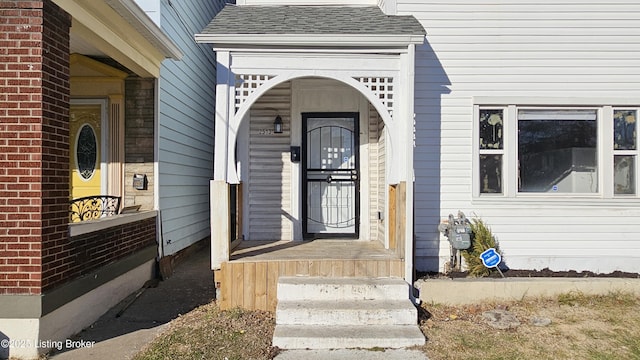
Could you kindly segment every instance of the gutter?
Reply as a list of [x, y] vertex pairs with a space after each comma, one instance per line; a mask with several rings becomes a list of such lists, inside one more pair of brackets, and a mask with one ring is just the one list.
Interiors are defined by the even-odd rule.
[[283, 46], [312, 46], [345, 47], [377, 46], [384, 47], [390, 46], [405, 47], [411, 44], [422, 44], [425, 39], [425, 34], [312, 34], [195, 34], [195, 40], [199, 43], [209, 43], [219, 45], [260, 45]]
[[184, 55], [180, 49], [164, 32], [161, 28], [157, 26], [138, 5], [132, 0], [103, 0], [108, 5], [135, 28], [168, 59], [181, 60]]

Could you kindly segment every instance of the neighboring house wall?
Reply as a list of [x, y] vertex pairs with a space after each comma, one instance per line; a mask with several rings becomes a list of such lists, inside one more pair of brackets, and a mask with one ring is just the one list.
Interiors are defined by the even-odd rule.
[[[74, 87], [74, 98], [115, 98], [109, 111], [114, 118], [121, 119], [122, 90], [96, 93], [77, 78], [71, 79], [70, 53], [75, 37], [70, 35], [72, 19], [68, 12], [78, 11], [78, 3], [64, 3], [66, 12], [52, 1], [4, 1], [0, 3], [1, 48], [0, 69], [0, 338], [31, 340], [30, 344], [0, 348], [0, 358], [35, 358], [47, 349], [38, 342], [63, 340], [83, 329], [153, 276], [157, 248], [156, 211], [120, 215], [82, 223], [69, 224], [69, 150], [70, 96]], [[135, 66], [144, 74], [159, 68], [159, 61], [152, 63], [154, 51], [145, 51], [150, 59], [135, 58], [147, 66]], [[153, 165], [153, 125], [148, 130], [147, 158]], [[153, 48], [152, 44], [136, 42], [137, 50]], [[154, 91], [150, 93], [151, 120], [153, 124]], [[124, 46], [112, 32], [108, 32], [109, 39]], [[93, 76], [96, 83], [106, 80], [98, 74]], [[92, 5], [109, 7], [104, 3], [95, 1]], [[110, 15], [109, 20], [126, 21]], [[143, 35], [131, 33], [130, 40]], [[97, 89], [107, 89], [104, 82]], [[124, 54], [109, 48], [116, 55]]]
[[161, 28], [178, 46], [185, 56], [179, 61], [165, 60], [162, 67], [159, 83], [159, 107], [157, 137], [157, 145], [159, 208], [161, 212], [164, 255], [172, 254], [210, 235], [209, 204], [209, 181], [213, 176], [213, 151], [215, 88], [215, 58], [213, 50], [208, 46], [195, 43], [193, 35], [200, 32], [223, 6], [223, 1], [161, 1]]
[[[398, 14], [412, 14], [421, 21], [427, 32], [426, 43], [416, 50], [416, 97], [415, 202], [416, 266], [418, 270], [438, 270], [449, 257], [448, 243], [437, 230], [437, 224], [450, 214], [462, 209], [469, 217], [478, 216], [490, 226], [504, 251], [506, 264], [511, 268], [540, 269], [547, 267], [556, 270], [568, 269], [607, 272], [618, 270], [640, 272], [638, 257], [640, 253], [640, 203], [637, 195], [626, 198], [607, 198], [606, 189], [592, 197], [551, 196], [473, 197], [474, 158], [478, 152], [473, 150], [474, 97], [508, 98], [518, 97], [531, 104], [546, 105], [550, 102], [603, 106], [636, 98], [635, 108], [640, 104], [640, 68], [637, 55], [640, 50], [640, 33], [636, 32], [640, 6], [637, 2], [612, 3], [592, 0], [578, 3], [505, 1], [497, 3], [481, 3], [476, 1], [420, 0], [398, 0]], [[612, 175], [612, 169], [603, 165], [612, 161], [606, 157], [600, 158], [601, 187]], [[598, 145], [606, 144], [609, 139], [602, 139]], [[611, 126], [603, 120], [599, 125]]]

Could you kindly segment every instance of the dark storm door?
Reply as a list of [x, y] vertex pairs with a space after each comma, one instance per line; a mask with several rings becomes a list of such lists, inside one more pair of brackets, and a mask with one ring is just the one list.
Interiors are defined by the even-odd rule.
[[357, 238], [359, 229], [359, 198], [358, 113], [302, 113], [303, 127], [302, 181], [303, 191], [303, 231], [305, 238]]

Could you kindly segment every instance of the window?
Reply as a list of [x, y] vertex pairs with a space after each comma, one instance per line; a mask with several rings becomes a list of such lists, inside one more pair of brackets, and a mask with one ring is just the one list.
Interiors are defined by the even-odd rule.
[[518, 110], [518, 119], [517, 123], [518, 135], [517, 157], [518, 161], [518, 192], [591, 193], [598, 193], [597, 138], [597, 115], [595, 110]]
[[540, 194], [562, 196], [573, 195], [611, 197], [637, 196], [638, 168], [637, 161], [639, 155], [637, 130], [638, 108], [618, 108], [610, 106], [573, 108], [521, 106], [511, 105], [507, 106], [476, 106], [476, 159], [475, 196], [522, 196]]
[[480, 155], [479, 159], [480, 173], [480, 188], [482, 193], [503, 193], [502, 187], [503, 179], [502, 175], [503, 151], [503, 129], [504, 109], [480, 109], [479, 133]]
[[77, 138], [76, 151], [76, 157], [78, 173], [85, 180], [89, 180], [93, 175], [95, 171], [97, 163], [97, 142], [96, 135], [92, 127], [88, 124], [83, 124]]
[[637, 149], [637, 110], [626, 110], [614, 109], [613, 116], [613, 121], [614, 147], [613, 151], [614, 157], [614, 194], [619, 195], [627, 195], [636, 193], [635, 180]]

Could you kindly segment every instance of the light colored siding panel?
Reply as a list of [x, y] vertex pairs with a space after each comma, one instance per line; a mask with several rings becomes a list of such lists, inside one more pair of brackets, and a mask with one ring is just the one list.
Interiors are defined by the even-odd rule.
[[385, 227], [384, 220], [378, 219], [378, 212], [384, 214], [386, 201], [385, 176], [385, 163], [384, 124], [379, 115], [373, 106], [369, 104], [369, 122], [368, 120], [369, 134], [368, 145], [369, 157], [368, 161], [369, 171], [370, 214], [369, 219], [370, 233], [371, 240], [378, 240], [384, 244], [385, 238]]
[[[256, 101], [250, 110], [249, 139], [249, 150], [248, 213], [249, 229], [248, 240], [293, 240], [291, 219], [287, 216], [291, 213], [291, 163], [289, 158], [290, 144], [290, 112], [291, 84], [287, 82], [279, 85], [269, 91]], [[280, 134], [269, 133], [273, 128], [274, 117], [279, 114], [283, 121], [284, 132]]]
[[[378, 188], [377, 190], [380, 201], [378, 203], [378, 211], [382, 214], [386, 214], [387, 202], [387, 195], [388, 189], [386, 183], [386, 135], [385, 137], [386, 132], [384, 123], [381, 118], [378, 118], [378, 132], [379, 136], [377, 140], [378, 144], [378, 150], [377, 148], [378, 156], [377, 161], [379, 165], [378, 170]], [[385, 217], [378, 227], [378, 238], [381, 242], [385, 240], [385, 223], [386, 215]]]
[[418, 270], [438, 270], [449, 257], [448, 242], [437, 231], [438, 222], [461, 209], [469, 216], [478, 215], [491, 226], [499, 240], [510, 268], [540, 268], [611, 271], [616, 269], [639, 272], [640, 212], [637, 199], [608, 206], [605, 199], [525, 200], [515, 199], [484, 201], [471, 197], [472, 135], [472, 98], [481, 96], [543, 98], [640, 98], [640, 28], [637, 24], [640, 14], [640, 2], [633, 0], [610, 2], [591, 0], [542, 0], [538, 1], [508, 0], [488, 3], [469, 0], [398, 0], [398, 15], [411, 14], [421, 21], [427, 32], [425, 45], [417, 47], [415, 96], [416, 126], [415, 170], [416, 176], [415, 194], [416, 264]]
[[162, 235], [165, 253], [172, 254], [204, 238], [209, 235], [209, 181], [213, 175], [213, 130], [215, 95], [215, 55], [208, 46], [196, 44], [193, 39], [193, 34], [200, 32], [224, 5], [224, 1], [212, 1], [199, 0], [186, 2], [161, 2], [160, 27], [178, 46], [184, 55], [180, 61], [164, 60], [159, 81], [159, 121], [157, 137], [158, 141], [159, 202], [162, 220]]

